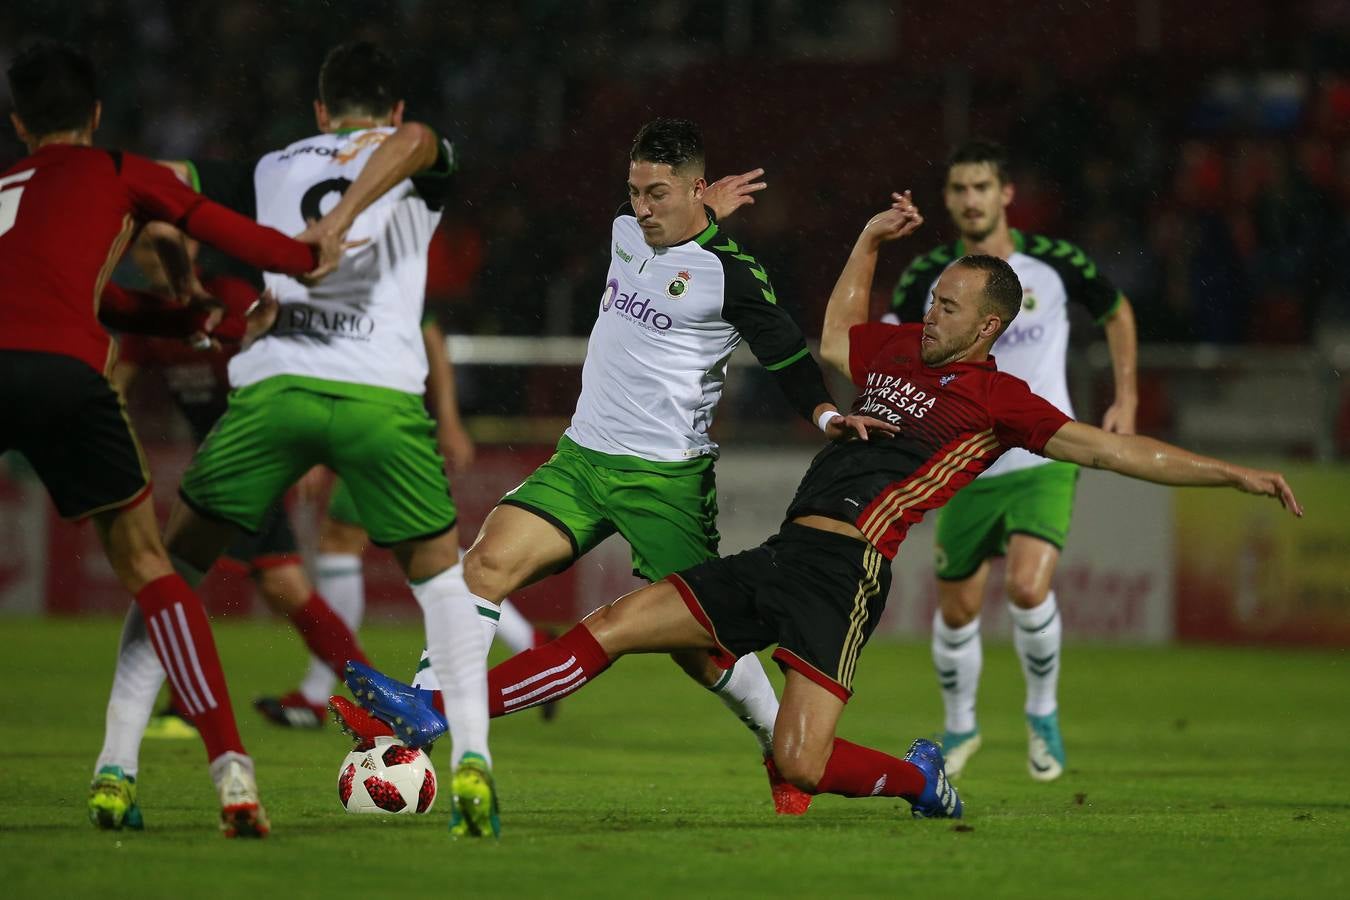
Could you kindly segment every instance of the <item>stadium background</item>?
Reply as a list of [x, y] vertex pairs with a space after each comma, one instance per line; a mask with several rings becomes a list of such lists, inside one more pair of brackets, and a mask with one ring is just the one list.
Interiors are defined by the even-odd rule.
[[[1126, 641], [1208, 640], [1350, 643], [1350, 472], [1350, 395], [1343, 378], [1350, 351], [1350, 4], [1326, 1], [1241, 3], [1129, 0], [1058, 5], [989, 0], [972, 9], [913, 2], [770, 0], [624, 2], [401, 2], [183, 3], [133, 1], [12, 4], [0, 11], [0, 64], [36, 35], [64, 37], [92, 51], [102, 77], [103, 143], [166, 158], [256, 155], [311, 133], [315, 73], [328, 45], [357, 36], [379, 40], [403, 63], [410, 116], [433, 124], [458, 142], [465, 165], [459, 202], [446, 215], [432, 265], [428, 302], [451, 334], [465, 416], [480, 445], [479, 463], [455, 485], [467, 541], [491, 503], [545, 457], [569, 415], [579, 386], [579, 361], [606, 262], [607, 217], [620, 201], [628, 140], [653, 115], [685, 115], [703, 123], [713, 177], [763, 165], [771, 187], [732, 227], [768, 267], [782, 301], [817, 334], [826, 296], [857, 230], [892, 189], [913, 188], [930, 221], [920, 239], [887, 255], [877, 285], [890, 286], [911, 252], [951, 236], [941, 204], [942, 159], [951, 143], [976, 134], [1004, 140], [1015, 156], [1014, 226], [1078, 241], [1135, 303], [1141, 333], [1140, 430], [1212, 452], [1281, 463], [1310, 509], [1297, 525], [1272, 506], [1206, 492], [1157, 490], [1088, 472], [1058, 587], [1068, 629], [1077, 636]], [[120, 613], [126, 604], [88, 530], [61, 523], [22, 464], [0, 461], [0, 614]], [[751, 545], [771, 529], [819, 434], [797, 420], [753, 365], [736, 370], [717, 424], [724, 551]], [[629, 585], [624, 548], [615, 543], [522, 599], [527, 612], [568, 621]], [[191, 446], [162, 393], [141, 390], [133, 408], [166, 505]], [[928, 529], [918, 529], [898, 562], [887, 631], [923, 634], [933, 605]], [[1096, 332], [1083, 323], [1070, 369], [1080, 418], [1094, 420], [1110, 390], [1109, 364]], [[370, 555], [371, 614], [406, 617], [416, 612], [388, 557]], [[207, 594], [217, 613], [263, 615], [241, 577], [214, 575]], [[0, 142], [5, 165], [24, 151], [8, 132]], [[293, 511], [307, 536], [314, 509]]]

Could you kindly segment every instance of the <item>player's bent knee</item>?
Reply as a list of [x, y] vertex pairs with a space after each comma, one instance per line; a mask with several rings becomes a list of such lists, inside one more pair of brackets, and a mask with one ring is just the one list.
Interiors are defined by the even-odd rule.
[[258, 569], [256, 576], [258, 588], [268, 606], [276, 613], [287, 614], [304, 606], [313, 590], [300, 566], [296, 565], [285, 565]]
[[513, 559], [512, 555], [485, 542], [479, 542], [463, 556], [464, 578], [471, 592], [478, 596], [499, 603], [520, 585], [523, 579], [518, 570], [518, 561]]
[[815, 793], [828, 760], [809, 753], [775, 747], [774, 754], [774, 762], [781, 776], [795, 787], [807, 793]]
[[1010, 602], [1019, 608], [1026, 609], [1035, 608], [1045, 601], [1048, 591], [1047, 587], [1030, 578], [1026, 579], [1012, 577], [1007, 580], [1006, 591]]
[[980, 611], [980, 603], [972, 603], [961, 597], [953, 596], [940, 599], [940, 610], [943, 621], [949, 628], [959, 628], [968, 624], [976, 618]]

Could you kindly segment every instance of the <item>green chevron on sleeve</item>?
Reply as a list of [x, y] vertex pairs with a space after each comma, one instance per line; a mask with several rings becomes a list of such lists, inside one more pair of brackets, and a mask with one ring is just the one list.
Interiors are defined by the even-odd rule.
[[747, 263], [748, 272], [763, 286], [760, 288], [763, 299], [772, 304], [777, 304], [777, 297], [766, 271], [754, 256], [741, 252], [738, 243], [728, 235], [725, 239], [725, 243], [713, 246], [714, 250], [727, 253], [737, 260]]

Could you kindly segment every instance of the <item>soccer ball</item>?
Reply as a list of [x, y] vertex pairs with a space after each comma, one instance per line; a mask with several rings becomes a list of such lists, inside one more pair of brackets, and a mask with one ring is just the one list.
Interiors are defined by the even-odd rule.
[[338, 776], [338, 796], [344, 808], [350, 813], [426, 813], [433, 805], [437, 791], [436, 773], [430, 759], [422, 750], [408, 747], [391, 737], [379, 737], [372, 748], [352, 750], [343, 761]]

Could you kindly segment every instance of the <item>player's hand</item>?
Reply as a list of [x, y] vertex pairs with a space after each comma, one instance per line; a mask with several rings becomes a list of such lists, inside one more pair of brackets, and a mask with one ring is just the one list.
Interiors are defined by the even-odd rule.
[[369, 243], [369, 238], [353, 241], [345, 241], [345, 231], [334, 230], [320, 221], [311, 220], [305, 230], [295, 238], [318, 249], [318, 266], [313, 270], [297, 277], [298, 281], [307, 286], [313, 286], [337, 269], [345, 252]]
[[846, 415], [842, 413], [826, 423], [825, 434], [831, 441], [869, 440], [872, 435], [876, 435], [891, 438], [900, 430], [899, 426], [869, 416], [857, 415]]
[[187, 344], [195, 350], [203, 351], [218, 350], [221, 345], [213, 333], [224, 319], [227, 311], [223, 303], [204, 293], [191, 297], [186, 304], [200, 316], [199, 327], [185, 339]]
[[240, 342], [241, 350], [245, 349], [258, 339], [269, 332], [274, 326], [279, 313], [279, 304], [274, 295], [269, 291], [264, 291], [245, 313], [245, 327], [244, 334]]
[[1303, 517], [1303, 510], [1283, 476], [1276, 472], [1234, 467], [1235, 487], [1245, 492], [1257, 495], [1275, 497], [1284, 508], [1298, 517]]
[[1104, 415], [1101, 428], [1105, 431], [1120, 434], [1136, 434], [1136, 419], [1137, 403], [1132, 400], [1118, 398], [1108, 409]]
[[757, 168], [739, 175], [727, 176], [707, 186], [703, 195], [703, 204], [712, 209], [718, 220], [726, 219], [742, 206], [755, 204], [753, 194], [766, 188], [768, 183], [756, 180], [764, 174], [764, 168]]
[[872, 217], [863, 230], [862, 238], [871, 242], [874, 246], [905, 237], [917, 230], [925, 220], [913, 201], [909, 190], [902, 193], [892, 193], [892, 204], [889, 209]]
[[475, 457], [476, 450], [473, 440], [460, 425], [440, 425], [438, 429], [438, 442], [451, 474], [460, 475], [469, 469]]

